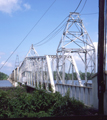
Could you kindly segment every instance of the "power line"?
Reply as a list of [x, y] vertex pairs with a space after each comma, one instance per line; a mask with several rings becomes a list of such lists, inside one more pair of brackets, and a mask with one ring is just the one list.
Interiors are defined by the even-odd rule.
[[62, 29], [63, 27], [64, 29], [65, 24], [64, 22], [63, 26], [60, 27], [52, 36], [53, 37], [51, 37], [43, 43], [36, 46], [40, 46], [45, 44], [54, 38]]
[[58, 29], [61, 24], [65, 21], [68, 16], [56, 27], [56, 28], [43, 39], [40, 41], [32, 45], [34, 45], [34, 46], [42, 42], [46, 39], [57, 29]]
[[37, 25], [40, 21], [45, 15], [56, 1], [57, 0], [54, 0], [54, 1], [44, 13], [36, 23], [31, 29], [20, 43], [13, 52], [8, 58], [5, 62], [2, 66], [1, 65], [0, 71], [2, 68], [10, 58], [12, 56], [22, 43], [23, 41], [24, 43], [24, 41], [32, 31]]
[[92, 13], [80, 14], [83, 15], [91, 15], [98, 14], [98, 12], [94, 12], [96, 13]]
[[[6, 63], [11, 57], [19, 47], [22, 43], [32, 31], [40, 21], [49, 10], [56, 1], [57, 0], [55, 0], [45, 12], [37, 22], [27, 34], [25, 37], [16, 48], [13, 52], [8, 58], [5, 62], [5, 63], [1, 66], [0, 71]], [[79, 7], [82, 1], [83, 0], [80, 0], [80, 1], [77, 7], [74, 12], [76, 12], [76, 11]], [[68, 17], [68, 16], [67, 15], [67, 17]]]
[[80, 1], [77, 7], [74, 12], [76, 12], [80, 5], [82, 1], [83, 0], [80, 0]]
[[[68, 15], [64, 20], [48, 35], [45, 38], [38, 42], [37, 43], [33, 44], [34, 46], [42, 42], [50, 36], [66, 20], [67, 17], [69, 17]], [[79, 7], [82, 1], [82, 0], [80, 0], [79, 4], [78, 5], [76, 8], [74, 12], [76, 12]], [[50, 40], [47, 40], [47, 41], [50, 41]], [[43, 44], [40, 44], [40, 45], [43, 45]], [[47, 43], [46, 41], [45, 43]], [[39, 46], [39, 45], [38, 46]]]
[[85, 2], [80, 12], [81, 13], [84, 8], [86, 4], [87, 0], [85, 0]]

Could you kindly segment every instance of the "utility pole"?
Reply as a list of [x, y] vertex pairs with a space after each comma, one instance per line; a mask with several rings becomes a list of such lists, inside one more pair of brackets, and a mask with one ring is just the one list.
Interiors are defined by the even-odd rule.
[[105, 69], [104, 64], [105, 66], [104, 61], [105, 63], [104, 58], [104, 1], [106, 0], [99, 0], [99, 29], [98, 27], [99, 31], [98, 29], [99, 34], [98, 39], [98, 76], [97, 80], [98, 84], [98, 100], [99, 98], [98, 103], [99, 115], [103, 115], [104, 113], [104, 96], [105, 88], [105, 84], [104, 77], [105, 71], [104, 67]]

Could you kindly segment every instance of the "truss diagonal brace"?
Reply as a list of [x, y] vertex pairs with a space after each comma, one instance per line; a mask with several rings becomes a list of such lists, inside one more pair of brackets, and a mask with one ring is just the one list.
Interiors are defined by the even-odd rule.
[[49, 59], [48, 55], [46, 55], [46, 59], [48, 68], [49, 75], [52, 88], [53, 88], [53, 92], [55, 93], [55, 84], [54, 83], [52, 71], [50, 61], [50, 57]]
[[[78, 70], [76, 63], [73, 57], [74, 56], [71, 56], [72, 62], [72, 63], [74, 66], [77, 76], [80, 86], [83, 86], [83, 83], [82, 85], [81, 80]], [[68, 57], [67, 59], [71, 62], [71, 61]]]

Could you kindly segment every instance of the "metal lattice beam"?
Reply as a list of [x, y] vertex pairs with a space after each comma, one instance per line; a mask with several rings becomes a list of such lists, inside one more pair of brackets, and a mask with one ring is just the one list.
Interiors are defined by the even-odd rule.
[[[89, 71], [91, 73], [95, 73], [96, 71], [96, 65], [95, 52], [95, 48], [92, 41], [89, 36], [87, 32], [79, 15], [79, 13], [73, 13], [71, 12], [68, 19], [66, 26], [63, 32], [63, 34], [58, 46], [57, 51], [57, 60], [58, 58], [57, 69], [59, 73], [60, 71], [60, 66], [62, 66], [62, 72], [63, 76], [62, 79], [64, 84], [65, 76], [64, 77], [65, 73], [65, 60], [64, 55], [69, 55], [69, 54], [73, 56], [74, 53], [76, 53], [79, 58], [80, 58], [83, 63], [83, 64], [85, 67], [85, 80], [87, 84], [87, 72]], [[60, 58], [59, 57], [60, 54], [62, 57], [62, 63], [59, 62]]]

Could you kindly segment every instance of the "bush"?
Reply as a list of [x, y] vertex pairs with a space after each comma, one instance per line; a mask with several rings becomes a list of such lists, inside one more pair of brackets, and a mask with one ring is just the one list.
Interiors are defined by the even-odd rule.
[[22, 88], [17, 87], [16, 89], [7, 91], [0, 91], [0, 118], [14, 118], [31, 117], [41, 117], [58, 116], [69, 116], [73, 114], [74, 115], [81, 115], [86, 114], [86, 109], [83, 103], [74, 99], [71, 99], [69, 96], [69, 89], [68, 91], [64, 97], [63, 98], [59, 92], [52, 93], [48, 93], [44, 90], [41, 90], [35, 89], [32, 94], [28, 93], [27, 93], [25, 88], [22, 89]]
[[8, 115], [7, 111], [8, 107], [8, 100], [9, 102], [8, 98], [7, 93], [8, 92], [0, 90], [0, 118], [4, 118], [8, 117], [7, 113]]

